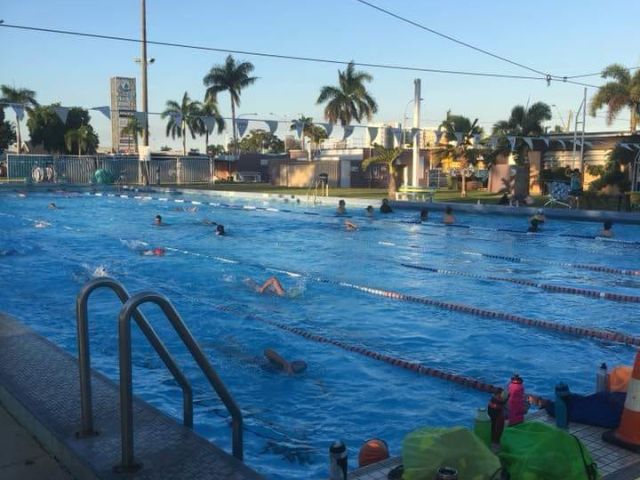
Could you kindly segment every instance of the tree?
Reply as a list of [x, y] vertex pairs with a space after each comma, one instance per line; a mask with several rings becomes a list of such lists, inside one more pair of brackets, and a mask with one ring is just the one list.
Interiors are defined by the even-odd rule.
[[249, 153], [259, 153], [263, 152], [270, 153], [279, 153], [284, 152], [284, 143], [281, 139], [267, 131], [260, 129], [253, 129], [240, 142], [236, 143], [231, 142], [228, 147], [228, 150], [233, 151], [237, 151]]
[[342, 126], [349, 125], [352, 121], [361, 122], [363, 118], [370, 120], [377, 111], [378, 107], [374, 99], [368, 92], [364, 84], [373, 80], [371, 75], [362, 71], [355, 71], [355, 65], [352, 60], [348, 65], [346, 71], [338, 71], [338, 86], [323, 86], [316, 103], [321, 104], [327, 102], [324, 112], [325, 118], [332, 123], [340, 122]]
[[84, 153], [94, 153], [98, 144], [98, 138], [90, 125], [83, 125], [75, 129], [73, 129], [66, 132], [64, 137], [66, 149], [70, 152], [77, 148], [78, 155], [82, 155]]
[[193, 140], [196, 138], [196, 134], [202, 131], [202, 122], [200, 117], [202, 109], [202, 104], [197, 101], [193, 101], [185, 90], [181, 103], [171, 100], [167, 101], [165, 110], [161, 113], [161, 118], [167, 118], [166, 132], [166, 136], [171, 136], [172, 139], [178, 138], [182, 138], [183, 150], [183, 155], [187, 156], [186, 141], [186, 134], [187, 128]]
[[301, 146], [302, 150], [304, 150], [304, 137], [309, 135], [310, 131], [313, 126], [313, 118], [302, 115], [297, 119], [291, 122], [290, 131], [295, 131], [297, 132], [299, 128], [301, 132], [300, 136]]
[[364, 160], [361, 165], [362, 171], [366, 171], [370, 165], [378, 163], [385, 164], [387, 167], [389, 177], [388, 184], [388, 196], [392, 198], [396, 190], [396, 184], [394, 172], [394, 163], [402, 154], [403, 148], [399, 147], [393, 148], [386, 148], [376, 145], [374, 150], [375, 155]]
[[228, 92], [230, 97], [231, 104], [232, 118], [233, 143], [237, 145], [236, 120], [236, 106], [240, 106], [240, 96], [243, 89], [253, 84], [258, 78], [250, 76], [254, 69], [254, 65], [249, 62], [243, 62], [237, 63], [232, 55], [228, 55], [223, 65], [217, 65], [211, 68], [209, 72], [203, 79], [203, 83], [207, 87], [206, 94], [206, 98], [217, 99], [217, 94], [221, 92]]
[[612, 122], [623, 109], [628, 107], [630, 111], [630, 131], [635, 133], [640, 113], [640, 70], [638, 70], [632, 75], [630, 70], [619, 64], [612, 64], [605, 68], [602, 74], [602, 78], [609, 78], [613, 79], [598, 89], [598, 91], [591, 101], [590, 108], [590, 114], [595, 117], [597, 111], [605, 105], [608, 107], [607, 115], [607, 124], [611, 125]]
[[318, 125], [312, 125], [309, 131], [308, 136], [312, 146], [314, 150], [314, 156], [320, 149], [320, 145], [322, 141], [328, 138], [326, 130], [322, 127]]
[[206, 151], [208, 155], [214, 157], [222, 154], [226, 151], [224, 146], [220, 144], [215, 144], [217, 145], [208, 145]]
[[[618, 188], [620, 192], [625, 192], [629, 190], [631, 186], [628, 171], [629, 165], [632, 165], [636, 156], [636, 152], [617, 144], [614, 149], [607, 154], [607, 162], [600, 172], [597, 172], [600, 176], [589, 185], [589, 190], [598, 191], [608, 186], [614, 186]], [[592, 169], [592, 174], [596, 172]]]
[[15, 130], [13, 126], [10, 122], [5, 120], [4, 110], [0, 106], [0, 153], [1, 153], [16, 141], [16, 135]]
[[215, 129], [216, 126], [218, 135], [225, 129], [225, 122], [220, 114], [216, 98], [210, 96], [205, 98], [205, 100], [202, 106], [200, 114], [204, 117], [213, 117], [213, 125], [209, 124], [204, 118], [201, 118], [201, 124], [202, 132], [205, 136], [205, 152], [208, 152], [209, 144], [209, 136]]
[[[544, 134], [545, 130], [542, 123], [552, 118], [551, 109], [545, 102], [537, 102], [527, 108], [521, 105], [513, 106], [509, 119], [505, 121], [496, 122], [493, 127], [493, 134], [501, 138], [501, 145], [505, 145], [507, 136], [525, 137], [534, 136], [540, 136]], [[516, 163], [520, 164], [525, 163], [528, 150], [528, 146], [521, 138], [517, 138], [514, 148], [515, 152], [514, 157]]]
[[[55, 108], [58, 104], [44, 106], [38, 106], [32, 109], [27, 122], [32, 145], [42, 145], [45, 150], [50, 153], [72, 153], [76, 149], [69, 150], [66, 145], [65, 136], [68, 131], [75, 130], [84, 125], [93, 132], [93, 128], [90, 124], [90, 116], [88, 111], [79, 107], [70, 108], [67, 114], [66, 122], [63, 123], [56, 113]], [[98, 145], [98, 138], [94, 133], [96, 143], [89, 151], [95, 150]]]
[[22, 108], [30, 113], [33, 107], [39, 105], [35, 99], [36, 93], [32, 90], [21, 88], [14, 88], [7, 85], [2, 85], [0, 89], [2, 96], [0, 99], [0, 103], [5, 103], [12, 104], [16, 110], [17, 151], [17, 153], [21, 154], [22, 140], [20, 126], [21, 114], [20, 116], [17, 109]]
[[121, 129], [121, 134], [126, 135], [130, 135], [135, 137], [142, 136], [144, 131], [144, 125], [135, 117], [130, 117], [128, 121], [126, 126]]
[[436, 156], [451, 158], [459, 162], [462, 182], [461, 191], [461, 197], [466, 197], [466, 174], [465, 170], [471, 165], [476, 164], [480, 154], [479, 145], [475, 140], [483, 133], [482, 128], [478, 126], [478, 118], [471, 122], [469, 118], [459, 115], [453, 115], [448, 111], [447, 116], [440, 126], [447, 141], [446, 145], [440, 146], [435, 153]]

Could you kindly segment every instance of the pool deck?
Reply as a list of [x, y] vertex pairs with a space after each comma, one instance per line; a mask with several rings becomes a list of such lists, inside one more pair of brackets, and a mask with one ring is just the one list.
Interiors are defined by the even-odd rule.
[[[78, 366], [75, 358], [15, 319], [0, 313], [0, 402], [11, 417], [1, 418], [3, 431], [12, 428], [12, 421], [5, 424], [5, 420], [13, 418], [29, 432], [49, 454], [56, 459], [77, 479], [119, 480], [132, 478], [149, 480], [212, 479], [257, 480], [263, 477], [218, 447], [135, 396], [133, 409], [135, 458], [144, 465], [135, 475], [117, 474], [112, 469], [120, 462], [119, 390], [116, 384], [97, 372], [92, 371], [94, 423], [99, 435], [81, 439], [76, 438], [80, 420]], [[29, 459], [30, 446], [14, 443], [13, 457]], [[58, 478], [46, 475], [35, 478]], [[0, 468], [0, 477], [5, 478]]]
[[[640, 480], [640, 455], [604, 442], [601, 438], [602, 433], [607, 429], [574, 423], [569, 425], [569, 432], [576, 435], [587, 448], [598, 466], [598, 470], [603, 480]], [[352, 471], [349, 476], [349, 480], [387, 480], [388, 472], [392, 469], [401, 464], [401, 457], [394, 457], [381, 462]], [[554, 420], [542, 410], [531, 415], [528, 419], [554, 424]]]

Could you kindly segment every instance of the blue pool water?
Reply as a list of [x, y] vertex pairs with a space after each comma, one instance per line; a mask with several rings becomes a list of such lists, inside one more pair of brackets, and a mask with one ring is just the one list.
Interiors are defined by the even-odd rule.
[[[622, 269], [640, 269], [640, 227], [615, 224], [616, 238], [630, 243], [595, 240], [562, 236], [567, 234], [592, 235], [600, 229], [600, 224], [548, 221], [540, 235], [499, 232], [496, 228], [526, 230], [526, 218], [458, 215], [458, 222], [472, 228], [446, 228], [439, 225], [441, 214], [432, 211], [431, 225], [402, 223], [415, 217], [411, 211], [366, 220], [362, 207], [347, 208], [361, 230], [347, 233], [331, 207], [258, 197], [152, 194], [153, 199], [34, 193], [23, 199], [14, 193], [0, 193], [0, 309], [18, 317], [75, 356], [75, 297], [81, 285], [94, 275], [107, 274], [121, 280], [130, 292], [153, 288], [170, 297], [245, 414], [245, 462], [271, 478], [299, 479], [325, 477], [328, 443], [341, 437], [348, 444], [352, 466], [361, 443], [373, 436], [387, 439], [393, 454], [398, 454], [404, 434], [422, 425], [470, 425], [475, 407], [486, 406], [488, 395], [415, 373], [327, 344], [311, 341], [259, 320], [269, 319], [350, 344], [501, 385], [516, 371], [523, 375], [528, 392], [550, 397], [557, 381], [566, 381], [573, 391], [588, 393], [594, 388], [596, 367], [604, 360], [612, 365], [632, 362], [632, 347], [571, 336], [374, 295], [343, 286], [339, 282], [388, 290], [578, 326], [587, 326], [639, 335], [637, 305], [545, 291], [533, 287], [406, 268], [405, 263], [482, 276], [496, 276], [640, 296], [640, 277], [571, 268], [567, 263], [593, 264]], [[155, 306], [142, 309], [195, 384], [195, 429], [229, 452], [231, 443], [229, 421], [224, 409]], [[180, 391], [155, 355], [136, 332], [134, 350], [134, 392], [179, 420], [182, 411]], [[119, 306], [112, 294], [98, 290], [89, 303], [93, 366], [117, 380], [116, 314]], [[289, 359], [304, 359], [310, 368], [302, 376], [286, 376], [267, 369], [261, 352], [271, 347]], [[257, 294], [244, 283], [250, 278], [260, 282], [275, 274], [294, 295], [285, 298]], [[201, 221], [206, 218], [224, 224], [229, 236], [218, 237]], [[137, 249], [166, 247], [165, 257], [140, 256]], [[193, 206], [176, 200], [203, 202], [196, 212], [174, 210]], [[170, 225], [164, 228], [151, 226], [157, 213]], [[521, 262], [485, 257], [481, 253], [521, 258]], [[62, 209], [46, 208], [53, 201]]]

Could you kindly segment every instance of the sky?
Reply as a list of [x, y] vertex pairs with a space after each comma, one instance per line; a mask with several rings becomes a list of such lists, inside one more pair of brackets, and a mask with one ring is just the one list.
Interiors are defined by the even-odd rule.
[[[147, 0], [147, 39], [228, 49], [420, 67], [526, 75], [533, 75], [529, 71], [472, 50], [387, 16], [354, 0], [185, 0], [178, 2]], [[503, 0], [440, 2], [429, 0], [369, 0], [375, 4], [441, 32], [536, 69], [560, 76], [597, 72], [612, 62], [632, 67], [640, 65], [636, 19], [640, 17], [640, 3], [636, 0], [538, 0], [534, 3]], [[0, 27], [0, 83], [35, 90], [40, 103], [60, 102], [64, 106], [94, 107], [110, 104], [109, 79], [113, 76], [136, 76], [140, 89], [139, 44], [56, 35]], [[474, 77], [371, 68], [362, 68], [375, 77], [369, 88], [380, 108], [371, 123], [402, 122], [406, 111], [410, 123], [414, 78], [422, 79], [421, 127], [437, 127], [448, 111], [477, 119], [487, 131], [496, 121], [508, 118], [512, 106], [542, 101], [554, 106], [551, 126], [567, 121], [568, 112], [579, 108], [584, 87], [554, 82]], [[323, 108], [315, 103], [321, 86], [335, 84], [341, 66], [239, 55], [233, 56], [254, 63], [257, 82], [242, 92], [239, 114], [257, 113], [259, 118], [291, 119], [303, 114], [322, 122]], [[0, 0], [0, 19], [9, 24], [61, 29], [140, 38], [140, 2], [136, 0]], [[167, 100], [180, 100], [186, 90], [194, 99], [202, 99], [205, 91], [202, 79], [212, 66], [222, 63], [227, 54], [149, 45], [148, 55], [156, 60], [149, 68], [149, 112], [162, 112]], [[150, 117], [151, 148], [163, 146], [180, 147], [180, 141], [165, 137], [163, 120], [156, 116]], [[629, 114], [625, 112], [608, 128], [602, 110], [597, 118], [587, 117], [587, 131], [627, 130]], [[92, 111], [92, 123], [104, 148], [111, 145], [110, 122], [97, 111]], [[229, 96], [223, 93], [219, 98], [221, 113], [230, 117]], [[204, 138], [188, 139], [188, 147], [204, 149]], [[581, 79], [597, 86], [605, 81], [597, 76]], [[210, 139], [210, 143], [224, 143], [228, 133]], [[290, 132], [284, 124], [276, 133], [281, 137]], [[248, 128], [266, 128], [257, 122]], [[590, 87], [589, 98], [597, 91]]]

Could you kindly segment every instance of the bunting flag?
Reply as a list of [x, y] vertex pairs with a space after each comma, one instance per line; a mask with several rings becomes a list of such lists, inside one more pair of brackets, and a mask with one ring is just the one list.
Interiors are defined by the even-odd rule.
[[544, 141], [545, 145], [548, 149], [549, 146], [550, 140], [548, 137], [539, 137], [540, 140]]
[[489, 140], [489, 144], [491, 148], [492, 149], [496, 149], [498, 144], [498, 140], [497, 138], [492, 136]]
[[333, 124], [329, 123], [320, 123], [319, 125], [324, 128], [327, 134], [327, 137], [330, 137], [333, 130]]
[[566, 149], [566, 145], [564, 141], [559, 139], [553, 139], [556, 141], [561, 144], [562, 148], [565, 149]]
[[464, 136], [465, 135], [461, 132], [455, 132], [455, 137], [458, 144], [461, 144]]
[[533, 150], [533, 140], [529, 137], [522, 137], [523, 141], [528, 145], [529, 149]]
[[272, 135], [275, 133], [278, 128], [278, 121], [274, 120], [266, 120], [265, 122], [267, 125], [269, 130]]
[[24, 117], [24, 112], [25, 110], [23, 105], [15, 104], [11, 105], [17, 117], [18, 121], [22, 121]]
[[296, 120], [294, 122], [296, 132], [299, 138], [301, 139], [303, 134], [304, 126], [303, 122]]
[[170, 112], [169, 115], [175, 124], [180, 125], [182, 122], [182, 116], [180, 113], [176, 112]]
[[144, 112], [140, 112], [136, 111], [135, 113], [134, 111], [134, 116], [136, 119], [138, 124], [143, 128], [145, 128], [147, 124], [147, 116]]
[[392, 131], [395, 140], [398, 145], [402, 145], [403, 143], [403, 133], [402, 129], [398, 128], [394, 128]]
[[[591, 147], [589, 148], [593, 147], [593, 143], [588, 141], [585, 141], [584, 144], [585, 147]], [[636, 145], [638, 144], [633, 144]]]
[[378, 127], [367, 127], [368, 132], [370, 141], [370, 143], [375, 143], [373, 142], [377, 139], [378, 133]]
[[633, 149], [629, 144], [625, 143], [620, 143], [619, 146], [626, 149], [630, 151], [633, 151]]
[[69, 108], [64, 107], [60, 106], [55, 106], [54, 109], [55, 112], [62, 122], [62, 123], [66, 124], [67, 116], [68, 118]]
[[243, 137], [248, 127], [249, 121], [250, 120], [244, 119], [236, 119], [236, 126], [238, 133], [240, 137]]
[[216, 121], [215, 117], [211, 116], [205, 116], [201, 118], [208, 134], [210, 135], [212, 134], [214, 130], [216, 125]]
[[95, 107], [91, 108], [91, 110], [95, 110], [100, 112], [101, 113], [109, 119], [111, 119], [111, 111], [110, 107], [106, 106], [103, 106], [99, 107]]
[[435, 139], [436, 137], [435, 143], [436, 145], [440, 144], [441, 139], [443, 135], [443, 132], [439, 130], [436, 130], [435, 133]]
[[517, 137], [513, 136], [508, 136], [507, 138], [509, 142], [511, 150], [512, 152], [515, 148], [515, 144], [516, 144]]
[[345, 140], [353, 134], [354, 128], [353, 126], [347, 125], [343, 127], [343, 140]]

